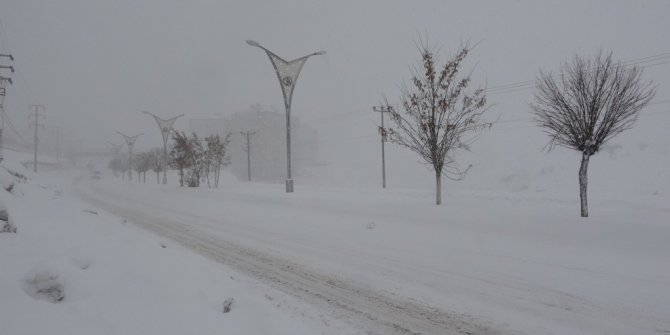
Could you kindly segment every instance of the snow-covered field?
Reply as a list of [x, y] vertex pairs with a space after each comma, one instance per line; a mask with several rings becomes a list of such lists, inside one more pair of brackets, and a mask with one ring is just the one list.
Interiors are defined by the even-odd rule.
[[[18, 227], [18, 234], [0, 233], [0, 335], [29, 334], [212, 334], [318, 334], [326, 319], [305, 309], [303, 303], [273, 290], [229, 268], [185, 249], [174, 242], [143, 231], [120, 217], [111, 215], [73, 198], [63, 173], [51, 172], [31, 178], [27, 184], [17, 184], [9, 201], [10, 214]], [[230, 313], [223, 313], [223, 304], [229, 297], [234, 299]], [[5, 152], [10, 160], [21, 155]], [[12, 168], [19, 170], [23, 168], [16, 163]]]
[[[0, 333], [115, 334], [311, 334], [388, 333], [457, 334], [670, 334], [670, 209], [663, 185], [660, 193], [595, 191], [590, 194], [592, 218], [579, 219], [574, 179], [564, 186], [546, 181], [564, 172], [559, 171], [541, 180], [558, 192], [530, 189], [523, 192], [461, 188], [446, 192], [445, 206], [433, 206], [433, 190], [399, 189], [376, 190], [311, 186], [308, 179], [297, 185], [295, 194], [284, 194], [283, 185], [239, 182], [227, 177], [220, 189], [190, 189], [154, 184], [155, 176], [148, 177], [148, 184], [129, 183], [106, 174], [102, 180], [92, 180], [82, 171], [51, 171], [18, 186], [11, 204], [19, 234], [0, 234]], [[66, 298], [53, 304], [35, 297], [34, 278], [51, 278], [62, 285]], [[231, 313], [222, 314], [222, 304], [227, 297], [236, 298]]]

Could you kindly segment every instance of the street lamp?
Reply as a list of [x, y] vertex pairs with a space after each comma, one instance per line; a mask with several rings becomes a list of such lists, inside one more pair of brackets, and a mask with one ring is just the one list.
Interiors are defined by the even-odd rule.
[[245, 41], [248, 45], [260, 48], [266, 52], [272, 63], [277, 75], [282, 91], [284, 99], [286, 114], [287, 171], [286, 190], [287, 194], [293, 192], [293, 182], [291, 172], [291, 155], [290, 124], [290, 118], [291, 102], [294, 89], [299, 74], [304, 64], [309, 57], [317, 55], [324, 55], [326, 51], [319, 51], [296, 59], [291, 61], [287, 61], [278, 56], [256, 42], [251, 40]]
[[121, 135], [124, 139], [128, 147], [129, 153], [128, 165], [129, 173], [129, 181], [132, 181], [132, 149], [134, 145], [135, 142], [139, 136], [143, 135], [143, 133], [138, 134], [134, 136], [129, 136], [117, 131], [117, 133]]
[[155, 119], [161, 132], [164, 143], [163, 158], [163, 184], [167, 184], [167, 179], [166, 175], [167, 167], [167, 142], [169, 138], [169, 134], [171, 131], [173, 125], [177, 118], [178, 118], [184, 115], [182, 114], [169, 119], [163, 119], [147, 111], [142, 111], [142, 112], [151, 116]]

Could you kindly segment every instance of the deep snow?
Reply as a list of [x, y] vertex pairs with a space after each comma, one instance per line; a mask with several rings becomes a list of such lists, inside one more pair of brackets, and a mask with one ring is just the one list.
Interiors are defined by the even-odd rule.
[[[670, 228], [666, 181], [622, 180], [617, 188], [618, 168], [602, 168], [614, 158], [602, 155], [592, 171], [600, 172], [590, 193], [591, 218], [579, 219], [575, 175], [559, 152], [554, 171], [537, 171], [529, 185], [513, 192], [505, 189], [506, 179], [490, 190], [481, 187], [447, 189], [444, 206], [433, 206], [433, 193], [426, 189], [393, 189], [381, 190], [318, 185], [307, 177], [298, 181], [295, 194], [284, 194], [283, 185], [239, 182], [226, 175], [220, 189], [191, 189], [169, 185], [156, 185], [150, 176], [147, 184], [129, 183], [108, 174], [101, 180], [92, 180], [80, 170], [50, 172], [21, 185], [14, 202], [20, 234], [0, 234], [0, 251], [3, 271], [0, 277], [0, 319], [14, 333], [41, 333], [50, 326], [58, 333], [127, 333], [219, 333], [231, 328], [246, 334], [267, 334], [383, 332], [390, 319], [412, 331], [452, 324], [454, 333], [551, 334], [660, 334], [670, 331]], [[65, 287], [66, 298], [57, 305], [33, 298], [26, 286], [27, 279], [44, 272], [57, 274]], [[137, 229], [136, 225], [177, 239], [192, 250], [207, 255], [211, 260], [198, 256], [169, 239]], [[231, 314], [221, 314], [222, 303], [229, 296], [236, 298]], [[408, 306], [420, 310], [414, 314], [402, 309]], [[661, 153], [654, 161], [669, 159]], [[544, 170], [540, 164], [530, 170]]]
[[[256, 281], [183, 248], [177, 244], [140, 230], [124, 220], [74, 199], [68, 189], [60, 172], [47, 172], [33, 177], [29, 171], [22, 171], [30, 176], [28, 183], [17, 185], [8, 205], [18, 227], [18, 234], [0, 233], [0, 334], [301, 334], [319, 334], [325, 318], [304, 310], [299, 301], [263, 286]], [[55, 292], [36, 293], [39, 288], [55, 287], [62, 291], [63, 300], [55, 303], [48, 295]], [[223, 314], [223, 304], [227, 298], [234, 298], [231, 312]], [[23, 169], [11, 161], [24, 155], [6, 152], [9, 162], [15, 169]]]

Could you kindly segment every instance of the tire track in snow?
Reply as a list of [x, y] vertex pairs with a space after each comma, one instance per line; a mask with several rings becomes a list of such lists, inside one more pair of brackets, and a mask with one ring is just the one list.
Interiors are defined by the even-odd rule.
[[75, 187], [78, 196], [82, 199], [112, 213], [123, 217], [140, 227], [170, 239], [205, 256], [228, 266], [259, 280], [263, 283], [310, 304], [355, 327], [365, 334], [479, 334], [486, 335], [503, 334], [492, 325], [464, 314], [447, 312], [414, 300], [396, 298], [382, 292], [312, 270], [290, 261], [213, 236], [198, 230], [187, 223], [200, 220], [198, 217], [182, 212], [178, 216], [163, 217], [129, 208], [123, 204], [126, 200], [112, 194]]

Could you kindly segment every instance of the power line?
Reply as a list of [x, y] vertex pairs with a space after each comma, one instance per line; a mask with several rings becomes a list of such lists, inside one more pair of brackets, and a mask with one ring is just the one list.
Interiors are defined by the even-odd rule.
[[[337, 144], [341, 143], [345, 144], [353, 142], [372, 142], [374, 137], [378, 135], [361, 135], [363, 136], [358, 136], [335, 139], [330, 139], [297, 143], [295, 145], [327, 144]], [[502, 128], [493, 128], [488, 132], [495, 131], [504, 131], [528, 128], [538, 128], [532, 124], [527, 126], [518, 126]], [[642, 116], [647, 115], [670, 114], [670, 110], [662, 110], [664, 111], [646, 112], [642, 112], [640, 115]], [[532, 122], [533, 118], [518, 118], [520, 119], [515, 119], [496, 122], [496, 123], [525, 121]]]
[[355, 143], [357, 140], [364, 139], [369, 139], [373, 137], [376, 137], [378, 135], [361, 135], [363, 136], [347, 137], [348, 138], [332, 139], [322, 140], [312, 141], [302, 142], [294, 144], [295, 145], [307, 145], [316, 144], [331, 143], [350, 142], [354, 141]]
[[[535, 84], [535, 80], [526, 80], [524, 81], [515, 82], [504, 84], [496, 85], [486, 89], [487, 95], [497, 95], [517, 92], [533, 88]], [[622, 62], [622, 66], [629, 66], [638, 65], [646, 63], [653, 63], [642, 66], [642, 68], [647, 68], [666, 64], [670, 63], [670, 52], [665, 52], [659, 54], [643, 57]], [[330, 121], [355, 117], [359, 117], [368, 115], [368, 108], [360, 108], [353, 111], [335, 114], [301, 121], [305, 123], [314, 123], [318, 121]], [[400, 103], [389, 105], [400, 109]], [[513, 122], [505, 120], [505, 121], [496, 122], [499, 123]], [[659, 63], [654, 63], [652, 62], [663, 61]]]
[[[621, 67], [627, 67], [639, 65], [647, 63], [653, 63], [651, 64], [641, 66], [641, 68], [647, 68], [670, 63], [670, 52], [667, 52], [659, 54], [625, 61], [620, 64]], [[516, 92], [532, 88], [535, 86], [535, 80], [527, 80], [518, 82], [493, 86], [493, 87], [486, 89], [487, 95], [496, 95]], [[557, 79], [558, 75], [557, 75], [550, 76]], [[662, 61], [659, 63], [654, 63], [654, 62]]]
[[[20, 90], [24, 91], [27, 96], [27, 101], [32, 101], [36, 100], [32, 90], [29, 89], [31, 85], [29, 85], [27, 79], [20, 76], [13, 78], [16, 90]], [[9, 45], [9, 41], [5, 32], [6, 32], [3, 23], [1, 16], [0, 18], [0, 41], [4, 46], [8, 54], [12, 54], [11, 49]], [[14, 63], [16, 61], [12, 60]]]
[[314, 123], [318, 121], [330, 121], [342, 118], [347, 118], [353, 116], [365, 116], [367, 115], [362, 109], [358, 109], [353, 111], [341, 113], [315, 118], [310, 119], [302, 121], [302, 122], [307, 123]]
[[22, 136], [17, 130], [11, 121], [11, 120], [7, 114], [6, 114], [3, 109], [4, 120], [9, 124], [15, 135], [17, 135], [18, 138], [23, 141], [27, 144], [30, 143], [29, 141], [22, 137]]

